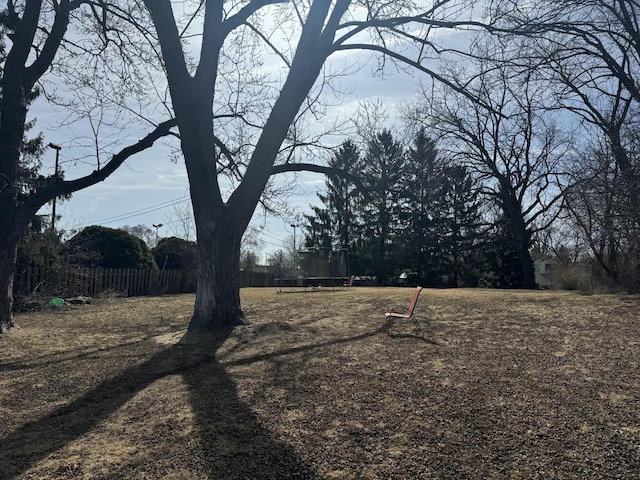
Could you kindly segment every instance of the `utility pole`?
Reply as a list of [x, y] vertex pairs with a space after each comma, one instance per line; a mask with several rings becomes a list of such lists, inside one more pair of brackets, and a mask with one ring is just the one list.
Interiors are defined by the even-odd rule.
[[[62, 147], [59, 144], [49, 143], [48, 146], [56, 151], [55, 164], [54, 175], [56, 178], [58, 174], [59, 164], [59, 154]], [[54, 197], [52, 203], [52, 210], [51, 229], [51, 233], [55, 233], [56, 206], [56, 197]]]
[[297, 253], [296, 232], [296, 228], [300, 227], [303, 225], [300, 223], [291, 223], [290, 225], [293, 229], [293, 257], [294, 269], [298, 268], [297, 267]]
[[157, 224], [152, 224], [152, 225], [156, 230], [156, 241], [155, 246], [157, 247], [159, 240], [159, 232], [158, 234], [159, 229], [164, 225], [161, 223]]

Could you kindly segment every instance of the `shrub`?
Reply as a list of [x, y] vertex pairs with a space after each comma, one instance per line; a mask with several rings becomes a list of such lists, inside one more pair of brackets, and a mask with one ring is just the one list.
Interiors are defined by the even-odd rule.
[[153, 250], [153, 254], [155, 261], [159, 268], [164, 269], [196, 269], [197, 255], [196, 243], [191, 241], [186, 240], [175, 237], [170, 237], [161, 239]]
[[122, 230], [99, 226], [88, 226], [66, 242], [63, 246], [61, 254], [68, 263], [85, 266], [97, 266], [105, 268], [152, 268], [156, 267], [153, 257], [144, 241]]

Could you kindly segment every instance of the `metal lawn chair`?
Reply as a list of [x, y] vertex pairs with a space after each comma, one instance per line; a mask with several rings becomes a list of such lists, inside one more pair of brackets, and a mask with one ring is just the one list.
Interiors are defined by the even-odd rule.
[[423, 287], [418, 286], [414, 291], [411, 301], [408, 307], [405, 307], [401, 305], [391, 305], [386, 313], [385, 312], [387, 335], [389, 333], [394, 321], [399, 320], [412, 320], [416, 328], [424, 338], [424, 333], [422, 327], [421, 327], [415, 314], [415, 308], [420, 294], [423, 289]]

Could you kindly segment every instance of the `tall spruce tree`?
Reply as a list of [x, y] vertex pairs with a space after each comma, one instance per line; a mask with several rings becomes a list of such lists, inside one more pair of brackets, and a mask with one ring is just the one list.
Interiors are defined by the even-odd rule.
[[325, 205], [324, 207], [312, 206], [313, 215], [303, 215], [307, 223], [304, 227], [306, 231], [305, 238], [305, 247], [310, 250], [323, 249], [330, 249], [333, 241], [333, 230], [330, 218], [328, 204], [328, 196], [318, 193], [318, 196]]
[[434, 240], [433, 228], [435, 219], [438, 215], [435, 210], [438, 193], [442, 186], [441, 175], [443, 167], [439, 159], [435, 141], [427, 135], [424, 126], [416, 134], [413, 140], [413, 145], [408, 149], [407, 158], [407, 178], [409, 182], [408, 191], [411, 216], [407, 234], [403, 238], [403, 245], [406, 256], [405, 266], [417, 273], [419, 282], [425, 283], [429, 272], [433, 272], [433, 260], [437, 255], [436, 246]]
[[[355, 203], [360, 195], [352, 181], [342, 176], [332, 176], [326, 181], [328, 202], [331, 218], [336, 230], [338, 248], [349, 250], [354, 239], [354, 232], [358, 227], [355, 215]], [[359, 165], [360, 153], [358, 148], [352, 141], [348, 140], [343, 143], [330, 166], [339, 170], [349, 172]]]
[[467, 167], [460, 165], [450, 165], [443, 170], [441, 175], [442, 185], [439, 191], [440, 195], [436, 202], [435, 233], [438, 240], [438, 256], [443, 273], [447, 279], [447, 286], [476, 286], [478, 282], [478, 249], [481, 245], [482, 223], [481, 203], [477, 186]]
[[478, 245], [481, 215], [477, 189], [474, 180], [465, 167], [456, 164], [439, 153], [435, 140], [429, 136], [423, 126], [415, 135], [412, 146], [408, 150], [408, 164], [407, 168], [409, 183], [408, 187], [411, 215], [411, 222], [402, 244], [407, 260], [405, 264], [418, 274], [417, 280], [423, 284], [444, 286], [475, 285], [477, 281], [475, 251]]
[[396, 241], [406, 227], [408, 218], [407, 171], [407, 159], [402, 144], [394, 138], [389, 130], [385, 129], [372, 136], [367, 145], [367, 149], [362, 161], [361, 171], [365, 181], [368, 193], [366, 200], [362, 204], [361, 212], [363, 228], [362, 246], [370, 261], [369, 267], [384, 281], [390, 279], [394, 270], [400, 265], [399, 249], [394, 248]]
[[[328, 249], [335, 248], [350, 250], [356, 239], [357, 222], [355, 210], [356, 202], [360, 195], [352, 180], [343, 175], [335, 174], [328, 174], [325, 181], [326, 194], [317, 194], [324, 205], [323, 207], [311, 207], [315, 215], [305, 216], [308, 223], [306, 239], [307, 247]], [[357, 169], [360, 161], [360, 153], [358, 147], [350, 140], [346, 140], [339, 148], [336, 153], [328, 162], [328, 167], [337, 172], [344, 172], [349, 173]]]

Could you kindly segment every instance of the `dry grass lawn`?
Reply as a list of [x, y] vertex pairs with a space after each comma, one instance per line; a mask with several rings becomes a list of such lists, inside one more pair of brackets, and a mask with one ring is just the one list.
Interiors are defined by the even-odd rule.
[[386, 335], [383, 314], [388, 303], [407, 303], [413, 290], [356, 288], [350, 291], [276, 294], [272, 289], [247, 289], [242, 291], [244, 310], [254, 325], [237, 329], [225, 339], [184, 337], [194, 296], [100, 300], [91, 305], [17, 316], [18, 328], [0, 339], [0, 478], [5, 479], [233, 479], [432, 479], [579, 479], [640, 478], [640, 298], [632, 296], [477, 290], [425, 290], [416, 311], [429, 322], [424, 340], [416, 335], [412, 325], [399, 323]]

